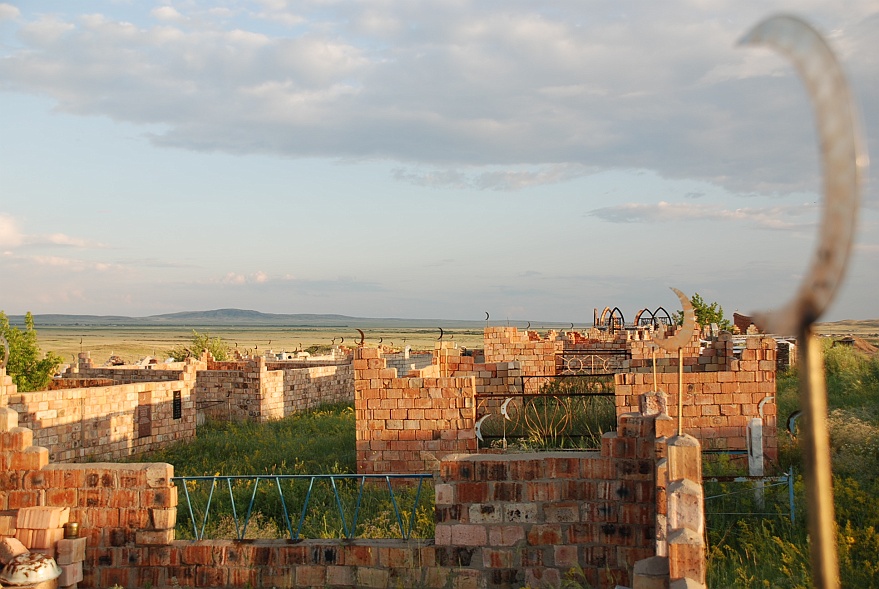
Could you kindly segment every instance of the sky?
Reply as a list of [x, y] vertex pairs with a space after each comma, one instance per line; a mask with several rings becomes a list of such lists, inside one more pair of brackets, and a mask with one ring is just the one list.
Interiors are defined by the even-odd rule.
[[[671, 286], [721, 304], [727, 316], [777, 308], [792, 297], [811, 259], [822, 203], [818, 148], [809, 99], [789, 62], [770, 49], [738, 45], [738, 40], [761, 19], [778, 12], [796, 12], [827, 37], [849, 76], [868, 151], [876, 154], [879, 129], [879, 4], [874, 0], [759, 2], [720, 0], [597, 2], [538, 0], [212, 1], [45, 0], [0, 3], [0, 308], [9, 314], [40, 313], [145, 315], [232, 307], [274, 313], [328, 313], [381, 317], [513, 320], [591, 323], [594, 308], [618, 307], [629, 321], [640, 308], [680, 308]], [[823, 320], [879, 318], [879, 191], [872, 170], [864, 191], [859, 226], [845, 284]]]

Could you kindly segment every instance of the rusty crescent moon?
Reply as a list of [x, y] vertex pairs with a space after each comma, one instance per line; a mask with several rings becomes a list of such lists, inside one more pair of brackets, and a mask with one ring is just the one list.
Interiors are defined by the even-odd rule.
[[344, 343], [344, 339], [345, 339], [343, 335], [341, 338], [340, 345]]
[[490, 317], [489, 312], [485, 311], [485, 316], [486, 314], [485, 321], [488, 321]]
[[2, 344], [4, 350], [4, 354], [2, 362], [0, 362], [0, 369], [5, 369], [9, 358], [10, 351], [8, 342], [4, 336], [0, 335], [0, 341]]
[[360, 336], [360, 341], [358, 345], [360, 345], [360, 346], [364, 345], [365, 338], [365, 334], [364, 333], [361, 329], [357, 328], [356, 330], [358, 331], [361, 337]]
[[854, 237], [861, 181], [866, 175], [868, 160], [858, 129], [858, 120], [850, 90], [841, 67], [830, 48], [818, 32], [802, 20], [791, 16], [779, 15], [763, 20], [741, 39], [740, 44], [763, 45], [773, 48], [789, 58], [799, 73], [813, 104], [821, 151], [824, 202], [817, 244], [810, 267], [793, 298], [777, 311], [756, 313], [755, 320], [766, 331], [779, 334], [795, 334], [801, 325], [809, 325], [821, 316], [834, 297], [844, 275]]
[[691, 302], [685, 294], [676, 288], [671, 288], [681, 301], [683, 312], [683, 323], [681, 328], [676, 335], [666, 338], [654, 338], [654, 342], [662, 349], [668, 352], [676, 352], [688, 344], [696, 331], [695, 313]]
[[526, 330], [529, 330], [531, 326], [531, 322], [529, 320], [526, 327]]
[[379, 343], [380, 345], [383, 341], [383, 337], [380, 337]]
[[572, 330], [574, 330], [574, 324], [572, 321], [570, 328]]
[[439, 326], [440, 335], [438, 339], [438, 341], [442, 340], [444, 333], [443, 329], [440, 327]]

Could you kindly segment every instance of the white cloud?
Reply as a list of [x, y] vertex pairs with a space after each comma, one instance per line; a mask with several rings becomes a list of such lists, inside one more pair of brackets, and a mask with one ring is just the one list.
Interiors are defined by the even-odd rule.
[[0, 3], [0, 21], [17, 19], [20, 15], [20, 10], [14, 6], [6, 3]]
[[[79, 17], [37, 16], [22, 24], [18, 32], [24, 46], [7, 48], [0, 63], [0, 88], [53, 97], [61, 111], [160, 126], [164, 131], [148, 136], [155, 144], [194, 150], [350, 159], [387, 159], [402, 162], [396, 176], [420, 185], [511, 190], [572, 179], [583, 169], [650, 169], [667, 178], [692, 178], [719, 184], [736, 191], [767, 193], [818, 190], [816, 150], [807, 100], [786, 61], [765, 50], [735, 47], [736, 40], [765, 13], [762, 4], [671, 2], [597, 6], [564, 2], [515, 2], [502, 12], [493, 5], [435, 0], [356, 3], [294, 2], [261, 1], [253, 12], [233, 6], [220, 9], [187, 5], [187, 15], [168, 5], [143, 10], [135, 24], [107, 14]], [[777, 5], [807, 13], [852, 62], [848, 65], [875, 137], [879, 118], [879, 37], [872, 33], [879, 11], [870, 0], [852, 0], [842, 11], [819, 3], [795, 3], [791, 0]], [[280, 34], [266, 20], [295, 29]]]
[[392, 172], [395, 179], [408, 182], [416, 185], [440, 188], [463, 189], [496, 190], [508, 191], [561, 182], [593, 173], [595, 170], [579, 164], [558, 164], [541, 166], [534, 169], [491, 169], [487, 171], [464, 171], [460, 169], [447, 169], [424, 171], [416, 169], [397, 168]]
[[655, 204], [630, 203], [591, 210], [589, 214], [602, 220], [615, 223], [647, 223], [689, 221], [724, 221], [747, 222], [766, 229], [791, 229], [813, 225], [818, 208], [812, 204], [758, 208], [749, 208], [727, 209], [717, 205], [684, 203], [671, 203], [663, 201]]
[[0, 213], [0, 247], [16, 247], [21, 245], [24, 241], [24, 237], [15, 219], [7, 215]]
[[171, 6], [162, 6], [153, 9], [150, 14], [158, 20], [172, 22], [181, 22], [186, 20], [183, 15]]
[[61, 246], [81, 248], [105, 248], [105, 245], [88, 239], [73, 237], [63, 233], [54, 233], [46, 235], [27, 234], [22, 230], [18, 221], [8, 214], [0, 213], [0, 247], [7, 247], [16, 248], [24, 246]]

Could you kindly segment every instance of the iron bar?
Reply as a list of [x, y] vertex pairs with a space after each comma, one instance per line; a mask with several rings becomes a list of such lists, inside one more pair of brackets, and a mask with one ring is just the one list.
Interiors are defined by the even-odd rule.
[[[302, 531], [317, 482], [328, 480], [333, 493], [333, 500], [340, 517], [344, 537], [350, 539], [355, 537], [366, 483], [383, 481], [387, 485], [398, 528], [403, 539], [409, 539], [414, 529], [416, 513], [421, 499], [424, 481], [434, 477], [430, 474], [417, 474], [378, 474], [280, 475], [230, 475], [173, 477], [172, 481], [183, 486], [185, 498], [195, 541], [204, 539], [206, 529], [217, 483], [224, 480], [229, 493], [236, 538], [241, 541], [245, 538], [248, 526], [254, 514], [260, 482], [264, 480], [274, 480], [281, 504], [284, 522], [291, 540], [299, 540]], [[283, 481], [309, 481], [297, 524], [294, 528], [287, 500], [284, 495]], [[393, 481], [418, 481], [414, 502], [405, 523], [403, 517], [403, 512], [393, 489]], [[345, 480], [357, 480], [358, 488], [353, 517], [346, 517], [344, 504], [338, 483]], [[246, 513], [242, 522], [233, 490], [234, 481], [253, 482]], [[199, 483], [210, 483], [203, 516], [196, 515], [196, 506], [190, 487]]]

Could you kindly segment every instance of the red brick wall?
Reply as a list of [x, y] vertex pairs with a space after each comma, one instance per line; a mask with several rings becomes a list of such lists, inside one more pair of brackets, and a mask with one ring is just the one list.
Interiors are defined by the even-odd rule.
[[558, 586], [569, 570], [580, 568], [590, 586], [629, 585], [631, 569], [636, 561], [654, 555], [656, 506], [656, 461], [653, 417], [630, 415], [621, 417], [620, 432], [605, 435], [600, 452], [564, 452], [531, 454], [477, 455], [450, 457], [442, 463], [441, 483], [436, 486], [437, 547], [453, 547], [472, 569], [480, 571], [489, 586]]
[[[471, 377], [410, 376], [399, 378], [395, 369], [388, 369], [378, 349], [361, 347], [355, 351], [354, 368], [357, 467], [359, 473], [403, 473], [436, 470], [438, 460], [449, 454], [475, 451], [475, 379]], [[431, 374], [439, 371], [434, 366], [419, 372]]]
[[[48, 464], [48, 450], [32, 445], [33, 432], [17, 425], [17, 412], [4, 406], [0, 410], [0, 510], [39, 505], [69, 507], [87, 542], [82, 587], [163, 587], [179, 586], [216, 587], [279, 586], [324, 587], [480, 587], [490, 589], [557, 584], [570, 568], [581, 568], [586, 582], [601, 588], [630, 583], [633, 563], [655, 553], [658, 449], [664, 446], [656, 438], [659, 417], [622, 415], [618, 432], [605, 435], [600, 452], [446, 456], [441, 465], [441, 481], [436, 488], [436, 541], [366, 541], [309, 540], [294, 544], [282, 540], [249, 542], [217, 541], [173, 541], [179, 490], [171, 483], [172, 467], [166, 464]], [[354, 370], [365, 371], [358, 383], [378, 391], [407, 390], [382, 367], [377, 351], [363, 349]], [[473, 383], [474, 378], [413, 378], [411, 391], [428, 391], [427, 401], [444, 403], [464, 413], [438, 385], [442, 382]], [[383, 399], [423, 398], [414, 393], [369, 397]], [[672, 420], [663, 415], [663, 433]]]
[[[746, 450], [747, 423], [752, 418], [760, 416], [759, 407], [762, 400], [776, 395], [775, 342], [772, 338], [749, 338], [739, 360], [732, 356], [732, 341], [724, 335], [700, 357], [684, 357], [683, 431], [701, 440], [706, 449]], [[652, 370], [647, 362], [643, 367], [633, 367], [631, 372], [615, 375], [617, 414], [637, 410], [639, 395], [657, 388], [668, 393], [668, 413], [677, 419], [678, 395], [677, 358], [658, 361], [658, 387], [654, 386]], [[773, 460], [777, 454], [777, 407], [773, 397], [763, 404], [764, 426], [764, 453]]]

